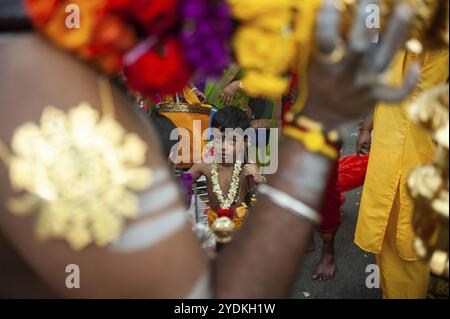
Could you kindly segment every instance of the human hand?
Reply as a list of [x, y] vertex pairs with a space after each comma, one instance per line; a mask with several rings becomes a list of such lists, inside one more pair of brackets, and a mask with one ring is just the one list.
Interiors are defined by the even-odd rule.
[[240, 88], [241, 88], [240, 81], [234, 81], [227, 86], [220, 95], [220, 98], [222, 102], [225, 106], [227, 106], [231, 104]]
[[259, 167], [255, 164], [246, 164], [243, 169], [243, 173], [245, 177], [251, 176], [253, 177], [256, 184], [260, 184], [265, 182], [265, 178], [261, 175]]
[[201, 103], [205, 103], [207, 99], [206, 95], [201, 91], [197, 88], [193, 88], [192, 91], [197, 97], [199, 99]]
[[372, 140], [371, 130], [365, 129], [360, 129], [360, 131], [357, 139], [356, 150], [358, 157], [362, 154], [367, 155], [370, 151]]
[[355, 21], [346, 44], [339, 34], [340, 13], [336, 7], [336, 0], [324, 0], [324, 4], [317, 22], [317, 50], [316, 59], [311, 62], [309, 72], [309, 97], [303, 113], [307, 116], [319, 121], [332, 128], [360, 118], [375, 106], [377, 102], [399, 103], [415, 88], [419, 80], [421, 71], [419, 63], [414, 63], [406, 73], [404, 84], [399, 87], [391, 87], [381, 83], [381, 76], [387, 70], [396, 54], [403, 46], [408, 35], [412, 19], [412, 11], [408, 4], [400, 3], [396, 7], [386, 31], [382, 37], [383, 41], [379, 44], [371, 43], [379, 29], [374, 29], [366, 27], [366, 21], [369, 14], [366, 9], [369, 4], [378, 4], [376, 0], [361, 0], [355, 16]]

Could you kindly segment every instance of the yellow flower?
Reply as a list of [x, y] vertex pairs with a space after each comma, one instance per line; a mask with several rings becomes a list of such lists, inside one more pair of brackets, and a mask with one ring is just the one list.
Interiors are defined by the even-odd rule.
[[131, 191], [143, 191], [151, 185], [152, 175], [150, 169], [140, 166], [145, 163], [147, 146], [136, 134], [128, 133], [108, 114], [101, 118], [99, 113], [85, 102], [67, 112], [50, 106], [45, 108], [41, 117], [40, 125], [29, 122], [17, 128], [12, 141], [13, 156], [10, 168], [10, 178], [13, 189], [27, 194], [9, 201], [9, 209], [18, 214], [24, 214], [37, 209], [39, 214], [36, 226], [37, 235], [44, 239], [66, 239], [73, 249], [80, 250], [92, 243], [103, 247], [119, 236], [126, 219], [135, 217], [138, 210], [138, 197]]
[[236, 33], [234, 40], [234, 46], [235, 52], [241, 66], [247, 69], [258, 69], [270, 74], [280, 74], [290, 67], [295, 54], [295, 46], [293, 34], [289, 32], [285, 34], [277, 33], [268, 33], [261, 29], [250, 26], [242, 26]]
[[228, 3], [231, 9], [231, 12], [234, 17], [239, 20], [251, 20], [262, 17], [262, 15], [264, 19], [275, 19], [277, 18], [275, 13], [286, 11], [289, 11], [292, 5], [292, 0], [248, 0], [244, 1], [240, 0], [227, 0]]
[[249, 71], [245, 76], [242, 81], [245, 89], [248, 94], [252, 96], [263, 96], [268, 98], [275, 99], [279, 97], [285, 93], [288, 89], [289, 83], [288, 79], [283, 78], [279, 76], [276, 76], [269, 74], [255, 72]]
[[252, 0], [246, 1], [228, 0], [233, 16], [241, 22], [233, 40], [233, 46], [238, 63], [246, 72], [243, 81], [245, 92], [252, 96], [259, 96], [273, 99], [278, 98], [286, 92], [289, 84], [287, 79], [283, 77], [285, 72], [293, 65], [296, 49], [296, 43], [292, 27], [294, 18], [293, 3], [289, 0], [272, 1], [266, 0]]

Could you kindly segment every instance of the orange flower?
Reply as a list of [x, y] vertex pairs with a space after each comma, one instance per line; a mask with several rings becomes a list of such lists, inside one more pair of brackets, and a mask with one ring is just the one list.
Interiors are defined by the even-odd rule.
[[122, 55], [133, 47], [137, 41], [137, 37], [133, 28], [125, 23], [119, 16], [105, 16], [98, 24], [89, 44], [82, 48], [79, 53], [80, 58], [87, 60], [95, 58], [106, 53], [110, 53], [113, 51]]
[[61, 1], [59, 0], [25, 0], [25, 6], [36, 27], [39, 28], [43, 26], [51, 17], [57, 8]]
[[102, 20], [98, 26], [97, 31], [95, 35], [94, 42], [98, 43], [110, 48], [114, 48], [122, 51], [126, 51], [133, 47], [136, 42], [137, 42], [137, 38], [133, 29], [131, 26], [126, 25], [122, 19], [116, 16], [107, 16]]
[[[74, 0], [68, 1], [66, 0], [58, 7], [53, 16], [48, 22], [44, 29], [44, 33], [57, 45], [62, 48], [71, 51], [75, 51], [87, 45], [91, 40], [96, 27], [101, 20], [105, 13], [104, 9], [105, 5], [105, 0], [99, 0], [95, 1], [89, 0]], [[67, 25], [68, 14], [66, 11], [67, 6], [71, 4], [75, 4], [79, 7], [80, 13], [80, 28], [69, 28]]]
[[[181, 90], [186, 84], [191, 76], [192, 70], [184, 59], [181, 45], [175, 36], [161, 37], [156, 48], [151, 48], [130, 65], [125, 65], [124, 71], [124, 56], [131, 51], [139, 41], [154, 36], [162, 35], [172, 30], [176, 27], [179, 0], [24, 0], [37, 29], [57, 46], [98, 67], [109, 75], [114, 75], [123, 70], [128, 76], [131, 88], [142, 91], [148, 95], [155, 94], [171, 94]], [[76, 18], [75, 13], [68, 10], [69, 5], [75, 5], [78, 9], [80, 26], [71, 27], [72, 18]]]
[[[109, 75], [120, 72], [122, 65], [122, 61], [123, 55], [133, 47], [138, 41], [133, 25], [127, 23], [119, 16], [110, 12], [111, 10], [108, 6], [109, 0], [26, 0], [28, 10], [38, 29], [55, 44], [63, 49], [70, 51], [82, 59], [93, 63]], [[78, 6], [80, 17], [80, 28], [70, 28], [67, 24], [71, 18], [70, 13], [66, 11], [68, 6], [72, 4]]]
[[123, 54], [116, 52], [110, 52], [103, 55], [98, 56], [95, 60], [95, 62], [94, 62], [99, 69], [103, 70], [106, 74], [110, 75], [114, 75], [119, 73], [122, 69], [122, 66]]

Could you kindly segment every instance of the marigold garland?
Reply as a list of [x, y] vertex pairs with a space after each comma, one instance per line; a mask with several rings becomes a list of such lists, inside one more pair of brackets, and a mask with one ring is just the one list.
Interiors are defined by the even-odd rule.
[[[137, 90], [144, 95], [149, 96], [156, 94], [173, 94], [181, 90], [187, 83], [191, 77], [192, 71], [185, 61], [182, 47], [176, 35], [178, 23], [179, 0], [173, 0], [71, 0], [25, 0], [28, 12], [38, 30], [55, 44], [82, 59], [95, 65], [110, 76], [117, 75], [126, 67], [126, 74], [131, 79], [130, 87]], [[136, 65], [124, 64], [124, 59], [130, 51], [152, 37], [156, 40], [154, 44], [133, 61]], [[66, 10], [69, 5], [76, 5], [79, 9], [82, 24], [80, 28], [67, 28], [66, 21], [69, 14]]]
[[289, 82], [283, 74], [291, 67], [295, 54], [295, 40], [292, 27], [294, 17], [291, 2], [287, 0], [274, 1], [266, 0], [249, 0], [244, 2], [236, 0], [228, 0], [233, 16], [241, 22], [233, 40], [233, 46], [238, 64], [247, 72], [243, 80], [245, 92], [252, 96], [259, 96], [272, 99], [281, 97], [288, 90]]

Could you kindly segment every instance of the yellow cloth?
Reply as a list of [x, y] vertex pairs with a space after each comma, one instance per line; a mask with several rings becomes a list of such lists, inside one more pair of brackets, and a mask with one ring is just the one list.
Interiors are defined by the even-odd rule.
[[[406, 184], [407, 177], [414, 168], [422, 164], [430, 162], [434, 155], [434, 145], [430, 136], [425, 130], [409, 121], [405, 110], [417, 95], [434, 85], [444, 83], [448, 78], [448, 50], [439, 50], [425, 53], [423, 58], [422, 79], [418, 87], [411, 97], [404, 102], [401, 107], [383, 104], [376, 107], [374, 119], [374, 133], [370, 157], [355, 236], [355, 243], [364, 250], [377, 254], [381, 252], [390, 213], [398, 188], [400, 197], [397, 236], [397, 246], [400, 256], [405, 260], [413, 261], [418, 259], [413, 249], [414, 232], [412, 226], [413, 203], [409, 196]], [[402, 83], [404, 74], [414, 57], [410, 54], [400, 53], [396, 58], [390, 75], [391, 83], [398, 86]]]
[[186, 86], [183, 90], [183, 95], [188, 104], [193, 105], [200, 105], [201, 103], [199, 99], [195, 93], [193, 92], [191, 88], [187, 87]]
[[[409, 121], [405, 110], [418, 95], [425, 90], [435, 85], [443, 83], [448, 79], [448, 51], [441, 50], [427, 53], [423, 56], [422, 80], [415, 92], [400, 107], [383, 104], [376, 107], [374, 118], [374, 133], [368, 169], [362, 197], [355, 237], [355, 243], [363, 250], [377, 254], [377, 262], [380, 268], [383, 293], [386, 298], [420, 298], [425, 297], [429, 278], [429, 271], [427, 266], [418, 258], [413, 249], [414, 233], [412, 224], [413, 212], [413, 203], [408, 193], [406, 182], [410, 173], [415, 167], [430, 162], [433, 158], [435, 149], [431, 138], [427, 131], [413, 124]], [[391, 83], [395, 85], [402, 83], [403, 76], [414, 56], [402, 52], [396, 59], [390, 74]]]
[[[189, 166], [194, 162], [202, 159], [202, 153], [206, 143], [202, 137], [203, 132], [208, 129], [210, 120], [210, 114], [206, 114], [211, 111], [211, 106], [206, 104], [202, 104], [198, 98], [189, 87], [185, 87], [182, 92], [184, 98], [189, 105], [199, 106], [205, 108], [206, 112], [198, 113], [196, 111], [182, 112], [166, 112], [162, 111], [161, 113], [168, 118], [175, 124], [177, 128], [184, 128], [189, 132], [190, 136], [189, 144], [190, 160], [189, 162], [183, 162], [178, 166]], [[165, 96], [163, 100], [166, 103], [174, 102], [175, 98], [172, 96]], [[201, 148], [195, 153], [194, 142], [198, 140], [201, 141]], [[194, 122], [197, 120], [200, 125], [200, 131], [195, 130]], [[180, 144], [184, 147], [184, 143]]]
[[430, 277], [429, 267], [425, 261], [404, 261], [399, 255], [396, 245], [396, 237], [397, 233], [396, 229], [400, 200], [399, 193], [397, 192], [386, 231], [386, 234], [381, 254], [376, 255], [377, 265], [379, 266], [382, 292], [385, 299], [424, 299], [427, 295]]
[[[248, 208], [241, 206], [236, 209], [236, 215], [233, 219], [234, 224], [235, 222], [236, 230], [240, 229], [248, 213]], [[208, 224], [211, 228], [215, 221], [218, 217], [217, 212], [216, 213], [212, 208], [206, 210], [206, 213], [208, 217]]]
[[[187, 103], [191, 105], [201, 105], [201, 103], [199, 99], [196, 94], [192, 91], [192, 89], [187, 86], [185, 86], [182, 91], [182, 94]], [[172, 95], [168, 95], [163, 97], [163, 102], [167, 103], [171, 102], [175, 102], [176, 98]], [[211, 107], [208, 105], [203, 105], [209, 107]]]
[[295, 2], [297, 12], [295, 20], [296, 22], [294, 32], [295, 39], [298, 44], [297, 51], [298, 58], [293, 60], [297, 63], [294, 67], [298, 71], [299, 79], [299, 87], [298, 89], [299, 95], [292, 109], [293, 114], [301, 111], [305, 105], [308, 98], [308, 68], [309, 60], [314, 44], [314, 35], [316, 23], [316, 16], [322, 4], [322, 0], [309, 0], [307, 1], [299, 1]]

